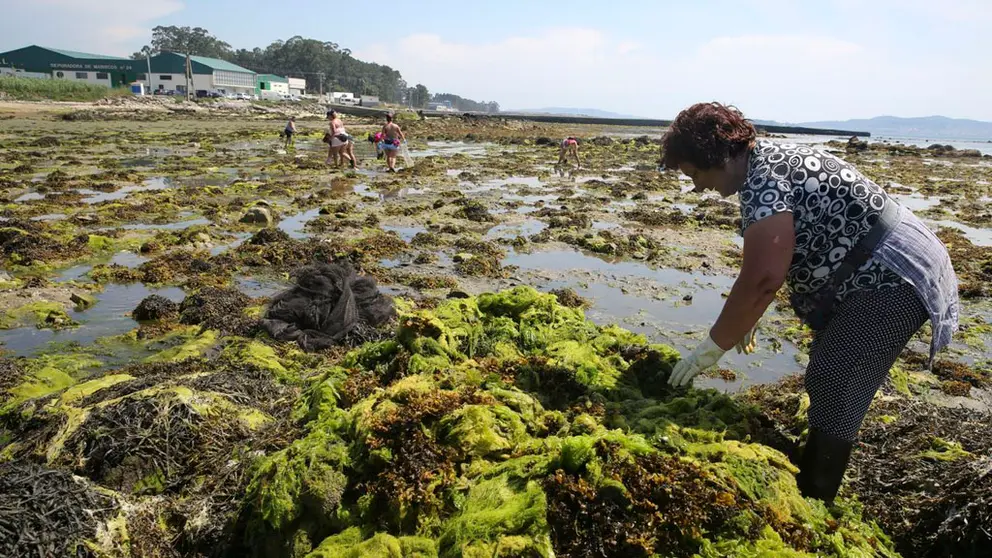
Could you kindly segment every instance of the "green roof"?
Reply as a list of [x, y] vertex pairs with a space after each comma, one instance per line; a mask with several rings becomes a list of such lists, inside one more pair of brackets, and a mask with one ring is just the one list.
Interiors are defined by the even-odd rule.
[[289, 82], [288, 78], [282, 77], [277, 75], [269, 74], [257, 74], [257, 80], [261, 82], [263, 81], [268, 82], [272, 82], [287, 83]]
[[[215, 70], [249, 73], [253, 73], [255, 72], [224, 60], [214, 58], [199, 56], [190, 56], [191, 60], [209, 67]], [[181, 54], [175, 53], [179, 56], [183, 56]]]
[[38, 47], [50, 51], [69, 57], [85, 59], [99, 59], [118, 60], [127, 59], [127, 57], [101, 55], [53, 48], [45, 47]]

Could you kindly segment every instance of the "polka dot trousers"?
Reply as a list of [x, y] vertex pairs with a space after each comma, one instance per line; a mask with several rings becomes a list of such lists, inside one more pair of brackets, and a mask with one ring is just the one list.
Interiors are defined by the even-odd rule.
[[859, 291], [850, 294], [836, 309], [831, 321], [825, 329], [815, 333], [805, 379], [805, 387], [810, 397], [809, 420], [810, 427], [845, 440], [854, 441], [875, 394], [899, 355], [912, 337], [930, 317], [912, 285], [904, 283], [897, 287]]

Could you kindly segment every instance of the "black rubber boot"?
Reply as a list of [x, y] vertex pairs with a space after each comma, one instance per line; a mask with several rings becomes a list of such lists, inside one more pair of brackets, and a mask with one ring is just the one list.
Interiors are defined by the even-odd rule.
[[838, 491], [848, 464], [853, 442], [840, 439], [812, 428], [800, 461], [800, 472], [797, 478], [797, 483], [803, 496], [815, 498], [823, 500], [828, 506], [832, 504]]

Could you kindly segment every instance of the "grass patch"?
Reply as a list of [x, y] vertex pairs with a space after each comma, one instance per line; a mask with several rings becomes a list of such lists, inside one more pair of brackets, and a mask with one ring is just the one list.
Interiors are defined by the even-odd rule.
[[102, 85], [55, 79], [27, 78], [6, 76], [0, 78], [0, 92], [15, 100], [43, 100], [66, 101], [93, 101], [109, 97], [120, 96], [132, 94], [127, 88], [112, 88]]

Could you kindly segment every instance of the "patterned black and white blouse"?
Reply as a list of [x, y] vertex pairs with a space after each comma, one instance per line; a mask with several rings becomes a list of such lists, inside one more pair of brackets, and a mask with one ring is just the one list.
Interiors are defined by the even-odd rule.
[[[752, 151], [747, 177], [739, 193], [742, 215], [742, 233], [753, 223], [782, 212], [793, 212], [795, 231], [795, 252], [786, 280], [793, 294], [793, 306], [802, 317], [813, 308], [813, 295], [828, 283], [852, 246], [865, 235], [878, 218], [887, 196], [880, 187], [847, 163], [828, 153], [802, 145], [773, 143], [762, 139]], [[837, 295], [839, 301], [852, 291], [897, 286], [904, 280], [873, 257], [840, 286]]]

